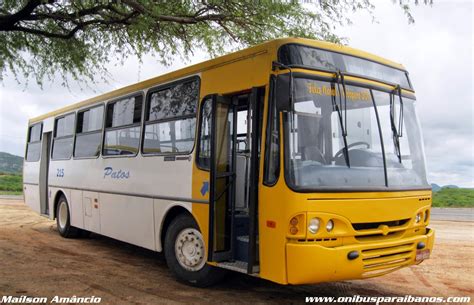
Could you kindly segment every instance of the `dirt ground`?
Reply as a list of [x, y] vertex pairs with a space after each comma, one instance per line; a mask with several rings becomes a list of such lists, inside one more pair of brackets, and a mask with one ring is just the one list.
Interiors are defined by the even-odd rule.
[[474, 222], [462, 222], [434, 221], [431, 225], [437, 232], [435, 248], [430, 259], [417, 266], [403, 269], [382, 277], [363, 280], [300, 286], [282, 286], [267, 281], [234, 273], [220, 285], [206, 289], [193, 288], [179, 283], [172, 278], [162, 255], [131, 245], [93, 234], [90, 238], [69, 240], [61, 238], [57, 233], [55, 223], [37, 215], [19, 200], [0, 200], [0, 295], [58, 296], [100, 296], [103, 304], [284, 304], [304, 304], [306, 296], [350, 296], [355, 295], [378, 296], [403, 296], [409, 294], [416, 296], [470, 296], [474, 301]]

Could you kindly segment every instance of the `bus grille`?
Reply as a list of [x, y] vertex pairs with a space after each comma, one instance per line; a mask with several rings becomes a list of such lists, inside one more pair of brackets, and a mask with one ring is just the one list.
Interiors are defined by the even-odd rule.
[[369, 272], [373, 273], [375, 271], [385, 272], [402, 266], [409, 263], [413, 256], [413, 253], [415, 249], [414, 243], [407, 243], [401, 245], [379, 248], [374, 248], [362, 250], [361, 253], [363, 264], [365, 272]]
[[393, 221], [380, 222], [362, 223], [354, 223], [352, 224], [353, 228], [357, 231], [363, 230], [376, 229], [380, 227], [381, 225], [385, 225], [389, 227], [389, 228], [398, 227], [405, 225], [411, 219], [407, 218], [409, 219], [405, 219]]
[[355, 238], [360, 242], [367, 242], [384, 239], [391, 238], [397, 238], [403, 235], [409, 223], [410, 219], [403, 219], [399, 220], [382, 222], [360, 223], [353, 223], [352, 225], [356, 233]]

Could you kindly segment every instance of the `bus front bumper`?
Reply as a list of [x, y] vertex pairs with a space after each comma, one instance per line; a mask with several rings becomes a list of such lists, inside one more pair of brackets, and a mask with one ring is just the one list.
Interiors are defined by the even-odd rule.
[[[360, 279], [383, 275], [409, 265], [418, 264], [428, 257], [432, 250], [434, 241], [434, 231], [427, 228], [426, 234], [414, 236], [398, 240], [348, 245], [330, 248], [308, 242], [304, 243], [287, 243], [286, 247], [287, 257], [287, 268], [288, 284], [305, 284], [353, 279]], [[349, 259], [349, 252], [354, 256], [356, 251], [359, 257]], [[424, 246], [422, 249], [416, 249]]]

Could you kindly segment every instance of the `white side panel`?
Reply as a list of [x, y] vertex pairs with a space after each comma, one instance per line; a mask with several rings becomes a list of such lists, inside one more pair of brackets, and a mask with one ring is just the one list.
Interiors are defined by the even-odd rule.
[[104, 194], [100, 194], [100, 218], [101, 234], [123, 241], [153, 250], [155, 250], [155, 240], [153, 214], [153, 199], [120, 195]]
[[167, 200], [154, 199], [154, 217], [155, 225], [156, 251], [161, 252], [163, 247], [163, 242], [165, 242], [161, 240], [161, 233], [163, 228], [163, 222], [169, 210], [175, 206], [180, 206], [186, 208], [191, 214], [192, 208], [192, 203], [186, 202], [175, 202]]
[[100, 212], [99, 197], [98, 193], [94, 192], [88, 192], [84, 191], [83, 194], [83, 201], [82, 199], [83, 211], [84, 229], [93, 232], [100, 234], [101, 233]]
[[33, 210], [38, 213], [40, 213], [39, 180], [39, 174], [40, 162], [27, 162], [25, 161], [23, 165], [23, 177], [24, 199], [26, 204]]
[[34, 211], [40, 214], [40, 209], [39, 190], [39, 186], [37, 185], [25, 184], [24, 187], [24, 195], [25, 203]]
[[35, 162], [29, 162], [25, 161], [23, 165], [23, 182], [26, 183], [38, 184], [39, 182], [39, 175], [40, 163], [39, 161]]
[[70, 208], [71, 220], [71, 225], [78, 228], [84, 228], [84, 222], [83, 203], [82, 205], [83, 197], [83, 192], [81, 191], [75, 190], [71, 190], [71, 200], [69, 204]]
[[[191, 199], [192, 165], [192, 158], [182, 160], [170, 161], [164, 161], [164, 156], [143, 157], [139, 155], [135, 157], [119, 157], [90, 159], [64, 160], [52, 160], [50, 164], [49, 177], [49, 185], [54, 187], [75, 188], [100, 192], [103, 191], [123, 193], [129, 195], [141, 195], [157, 197], [164, 196]], [[59, 171], [62, 175], [58, 175]]]

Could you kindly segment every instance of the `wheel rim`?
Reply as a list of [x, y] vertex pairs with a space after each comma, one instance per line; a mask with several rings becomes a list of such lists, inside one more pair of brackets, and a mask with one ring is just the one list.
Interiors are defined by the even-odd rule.
[[185, 269], [189, 271], [197, 271], [201, 269], [204, 265], [206, 261], [205, 257], [204, 242], [201, 233], [197, 230], [193, 228], [188, 228], [181, 231], [178, 235], [175, 242], [175, 255], [179, 264]]
[[59, 204], [59, 211], [58, 215], [59, 225], [61, 229], [64, 229], [66, 226], [68, 216], [67, 205], [65, 201], [61, 201]]

